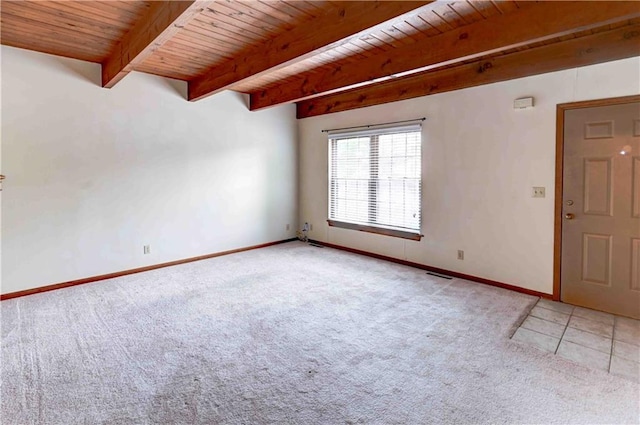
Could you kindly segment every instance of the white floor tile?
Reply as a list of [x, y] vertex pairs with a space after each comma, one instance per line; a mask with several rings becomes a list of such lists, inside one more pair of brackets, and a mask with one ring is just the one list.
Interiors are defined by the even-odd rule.
[[613, 341], [613, 355], [629, 360], [640, 363], [640, 346], [630, 344], [620, 341]]
[[622, 376], [630, 379], [636, 382], [640, 382], [640, 363], [633, 362], [616, 356], [613, 356], [611, 359], [610, 373], [614, 375]]
[[543, 308], [556, 311], [562, 313], [567, 314], [571, 314], [575, 306], [542, 298], [541, 298], [536, 305]]
[[513, 336], [513, 340], [521, 342], [532, 346], [544, 351], [554, 353], [557, 347], [560, 340], [556, 338], [546, 335], [527, 329], [523, 328], [519, 328]]
[[521, 327], [524, 328], [557, 338], [561, 338], [565, 330], [565, 326], [560, 324], [545, 320], [532, 316], [528, 316], [524, 322], [522, 323]]
[[610, 357], [609, 355], [593, 349], [569, 342], [563, 339], [560, 344], [557, 351], [558, 355], [567, 359], [591, 368], [609, 371], [609, 363]]
[[609, 325], [613, 325], [614, 321], [614, 315], [607, 313], [602, 312], [581, 307], [576, 307], [573, 311], [573, 315], [579, 317], [603, 323]]
[[614, 334], [614, 340], [622, 341], [630, 344], [640, 346], [640, 330], [638, 330], [622, 327], [617, 327]]
[[536, 306], [531, 310], [530, 315], [538, 318], [554, 322], [564, 326], [568, 322], [570, 315], [566, 314]]
[[616, 317], [615, 330], [614, 335], [614, 339], [616, 340], [625, 342], [629, 344], [640, 346], [640, 321], [620, 317]]
[[568, 327], [562, 338], [564, 340], [593, 349], [607, 354], [611, 354], [612, 344], [612, 339], [574, 328]]
[[613, 324], [607, 324], [575, 316], [572, 316], [568, 326], [574, 328], [585, 331], [600, 335], [607, 338], [612, 338], [613, 332]]
[[512, 339], [539, 349], [552, 353], [589, 368], [602, 370], [640, 383], [640, 321], [545, 299], [540, 299], [513, 336]]
[[640, 330], [640, 320], [628, 318], [624, 317], [616, 316], [615, 322], [617, 327], [623, 328], [630, 329]]

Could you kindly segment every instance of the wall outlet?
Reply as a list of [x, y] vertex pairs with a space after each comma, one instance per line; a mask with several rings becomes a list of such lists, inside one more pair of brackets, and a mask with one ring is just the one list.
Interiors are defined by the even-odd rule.
[[144, 245], [143, 248], [143, 254], [150, 254], [150, 245]]
[[464, 260], [464, 251], [462, 250], [458, 250], [457, 253], [457, 259], [460, 260]]
[[532, 197], [537, 198], [545, 198], [545, 187], [533, 187], [532, 190]]
[[290, 225], [288, 222], [286, 225], [286, 231], [289, 231], [290, 229]]

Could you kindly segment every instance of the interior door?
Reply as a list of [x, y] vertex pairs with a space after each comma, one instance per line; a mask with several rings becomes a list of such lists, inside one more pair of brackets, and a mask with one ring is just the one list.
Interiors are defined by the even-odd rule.
[[638, 319], [640, 315], [640, 102], [626, 104], [569, 110], [565, 111], [563, 185], [562, 263], [561, 270], [561, 299], [565, 302]]

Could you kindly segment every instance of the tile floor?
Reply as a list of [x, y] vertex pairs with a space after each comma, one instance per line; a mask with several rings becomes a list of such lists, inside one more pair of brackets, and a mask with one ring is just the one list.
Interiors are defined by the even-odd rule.
[[640, 321], [545, 299], [540, 299], [514, 334], [512, 339], [555, 354], [588, 367], [602, 370], [640, 382]]

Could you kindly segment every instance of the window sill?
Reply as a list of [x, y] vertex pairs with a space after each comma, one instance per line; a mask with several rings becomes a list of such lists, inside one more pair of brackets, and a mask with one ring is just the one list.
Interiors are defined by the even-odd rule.
[[420, 241], [423, 235], [412, 232], [373, 226], [331, 220], [327, 220], [329, 226], [372, 233], [417, 241]]

